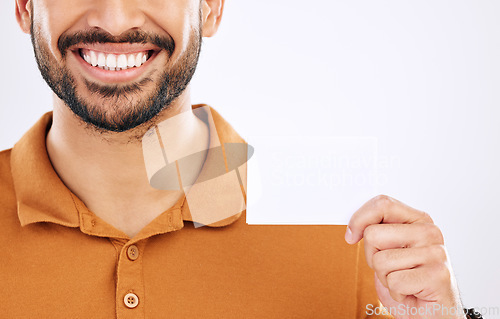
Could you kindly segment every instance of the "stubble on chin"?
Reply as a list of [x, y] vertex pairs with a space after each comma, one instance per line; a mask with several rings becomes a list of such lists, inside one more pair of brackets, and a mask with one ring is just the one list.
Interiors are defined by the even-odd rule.
[[[78, 124], [86, 129], [89, 134], [94, 135], [110, 143], [136, 143], [141, 141], [146, 132], [163, 120], [167, 118], [171, 108], [186, 90], [196, 69], [201, 48], [202, 20], [202, 14], [200, 6], [198, 27], [193, 26], [187, 51], [181, 56], [175, 64], [170, 64], [170, 58], [175, 48], [175, 42], [164, 43], [165, 51], [169, 53], [163, 73], [153, 71], [141, 81], [123, 86], [112, 85], [108, 86], [85, 80], [78, 84], [75, 77], [65, 65], [68, 58], [67, 52], [62, 52], [61, 62], [57, 61], [55, 57], [51, 54], [49, 48], [34, 21], [35, 15], [32, 4], [31, 38], [38, 66], [44, 79], [57, 97], [63, 102], [67, 111], [71, 111]], [[86, 90], [85, 94], [89, 94], [90, 99], [84, 99], [80, 90]], [[171, 113], [178, 112], [175, 105]], [[160, 38], [155, 37], [155, 41]]]

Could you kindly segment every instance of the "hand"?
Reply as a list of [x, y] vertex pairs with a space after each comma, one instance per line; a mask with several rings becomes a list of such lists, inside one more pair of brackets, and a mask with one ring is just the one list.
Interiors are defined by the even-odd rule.
[[385, 307], [393, 309], [392, 314], [397, 319], [416, 318], [467, 318], [463, 313], [457, 286], [444, 244], [444, 240], [441, 232], [428, 214], [410, 207], [388, 196], [380, 195], [366, 202], [352, 217], [346, 231], [346, 241], [350, 244], [354, 244], [364, 238], [365, 256], [368, 264], [375, 272], [375, 286], [380, 300]]

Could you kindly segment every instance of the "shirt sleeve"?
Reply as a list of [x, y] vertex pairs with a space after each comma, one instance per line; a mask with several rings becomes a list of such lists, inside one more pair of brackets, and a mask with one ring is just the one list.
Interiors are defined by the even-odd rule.
[[376, 292], [374, 278], [374, 272], [367, 264], [364, 251], [364, 243], [363, 240], [358, 244], [357, 281], [357, 299], [356, 318], [375, 319], [394, 319], [394, 317], [390, 315], [376, 315], [381, 311], [383, 306], [379, 300]]

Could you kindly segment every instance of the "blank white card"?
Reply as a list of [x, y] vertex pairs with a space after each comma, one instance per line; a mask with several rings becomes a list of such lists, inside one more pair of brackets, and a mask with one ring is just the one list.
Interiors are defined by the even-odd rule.
[[248, 159], [247, 202], [247, 224], [296, 225], [346, 225], [354, 212], [377, 193], [377, 181], [378, 177], [377, 164], [378, 142], [376, 137], [274, 136], [254, 136], [247, 139], [249, 148], [253, 148], [253, 152], [249, 151], [248, 155], [254, 154]]

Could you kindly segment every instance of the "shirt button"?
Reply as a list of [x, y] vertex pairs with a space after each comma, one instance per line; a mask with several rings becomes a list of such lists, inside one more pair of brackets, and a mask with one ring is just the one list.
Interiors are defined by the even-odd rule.
[[139, 300], [138, 296], [132, 293], [127, 293], [124, 298], [124, 302], [125, 306], [132, 309], [133, 308], [137, 307]]
[[127, 252], [127, 256], [131, 261], [135, 261], [139, 256], [139, 251], [137, 246], [133, 245], [132, 245], [128, 247]]

